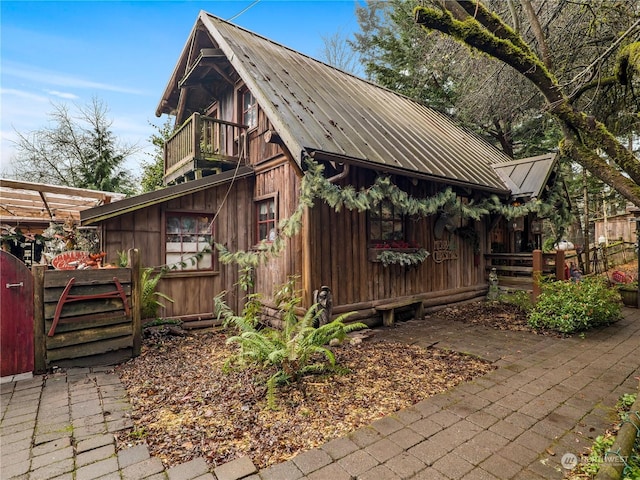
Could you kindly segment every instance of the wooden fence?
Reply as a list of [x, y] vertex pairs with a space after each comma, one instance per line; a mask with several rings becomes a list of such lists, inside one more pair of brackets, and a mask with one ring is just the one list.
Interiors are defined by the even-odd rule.
[[35, 372], [42, 372], [53, 366], [89, 366], [117, 361], [139, 355], [141, 346], [140, 291], [140, 263], [138, 250], [130, 250], [129, 255], [129, 268], [115, 268], [76, 270], [48, 270], [43, 266], [34, 266], [34, 328]]
[[536, 275], [553, 276], [557, 279], [564, 279], [565, 263], [564, 251], [559, 251], [552, 253], [543, 253], [539, 249], [533, 252], [508, 254], [485, 254], [487, 280], [491, 270], [495, 268], [498, 276], [498, 286], [503, 289], [510, 290], [522, 290], [535, 292], [537, 284]]

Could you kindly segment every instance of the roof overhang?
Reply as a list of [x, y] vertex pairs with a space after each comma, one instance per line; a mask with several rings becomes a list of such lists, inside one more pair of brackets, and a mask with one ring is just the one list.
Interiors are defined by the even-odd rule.
[[557, 154], [556, 152], [491, 165], [511, 192], [512, 198], [523, 198], [527, 200], [540, 197], [557, 163]]
[[235, 170], [231, 170], [215, 175], [211, 175], [200, 179], [187, 182], [155, 191], [131, 197], [114, 204], [89, 209], [82, 212], [80, 216], [82, 225], [89, 225], [125, 214], [139, 210], [143, 208], [164, 202], [213, 187], [234, 181], [241, 178], [252, 177], [254, 173], [253, 169], [249, 167], [243, 166]]
[[509, 189], [497, 189], [482, 185], [458, 181], [450, 178], [432, 175], [412, 170], [387, 165], [383, 165], [363, 159], [355, 158], [317, 150], [306, 149], [303, 154], [303, 158], [306, 152], [312, 159], [340, 163], [347, 163], [351, 165], [358, 166], [383, 173], [397, 175], [444, 184], [448, 186], [453, 186], [491, 193], [506, 197], [510, 195]]
[[0, 221], [10, 223], [38, 223], [54, 221], [80, 220], [80, 211], [96, 206], [108, 204], [122, 200], [126, 195], [121, 193], [100, 191], [56, 185], [19, 181], [7, 179], [0, 179]]

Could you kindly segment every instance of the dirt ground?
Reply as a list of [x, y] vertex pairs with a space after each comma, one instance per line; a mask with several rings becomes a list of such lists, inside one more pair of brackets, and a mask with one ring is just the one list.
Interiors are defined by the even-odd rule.
[[369, 424], [379, 418], [416, 403], [425, 398], [482, 375], [493, 369], [492, 364], [474, 357], [435, 348], [424, 349], [415, 345], [364, 341], [356, 344], [346, 343], [333, 348], [340, 371], [330, 375], [305, 377], [300, 383], [283, 387], [277, 393], [277, 410], [267, 409], [265, 380], [274, 372], [254, 368], [227, 371], [223, 365], [236, 347], [226, 345], [224, 334], [218, 330], [179, 336], [170, 335], [167, 328], [156, 330], [145, 339], [141, 356], [116, 368], [132, 400], [134, 428], [121, 434], [118, 439], [123, 447], [146, 441], [152, 454], [162, 459], [166, 466], [176, 465], [198, 456], [205, 457], [213, 467], [247, 454], [259, 468], [284, 461], [302, 451], [310, 449]]

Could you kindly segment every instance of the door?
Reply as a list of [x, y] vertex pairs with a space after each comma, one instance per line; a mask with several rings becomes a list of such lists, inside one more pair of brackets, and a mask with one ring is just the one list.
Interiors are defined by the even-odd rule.
[[34, 360], [33, 279], [30, 271], [22, 261], [6, 252], [0, 250], [0, 377], [34, 371]]

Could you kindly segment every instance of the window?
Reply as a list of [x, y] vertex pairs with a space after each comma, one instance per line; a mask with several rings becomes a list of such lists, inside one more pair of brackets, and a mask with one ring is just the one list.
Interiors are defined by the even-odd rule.
[[257, 242], [264, 240], [271, 242], [275, 240], [277, 234], [276, 225], [276, 199], [273, 197], [257, 201], [256, 205], [257, 213], [256, 217], [257, 219]]
[[257, 104], [255, 98], [249, 90], [244, 90], [241, 94], [241, 122], [243, 125], [247, 125], [250, 129], [257, 126]]
[[212, 216], [180, 213], [166, 213], [166, 256], [165, 260], [168, 267], [177, 270], [211, 270], [213, 266], [213, 256], [211, 251], [212, 233]]
[[369, 215], [369, 242], [372, 244], [387, 243], [395, 241], [405, 241], [405, 225], [404, 216], [389, 202], [385, 201], [368, 211]]

